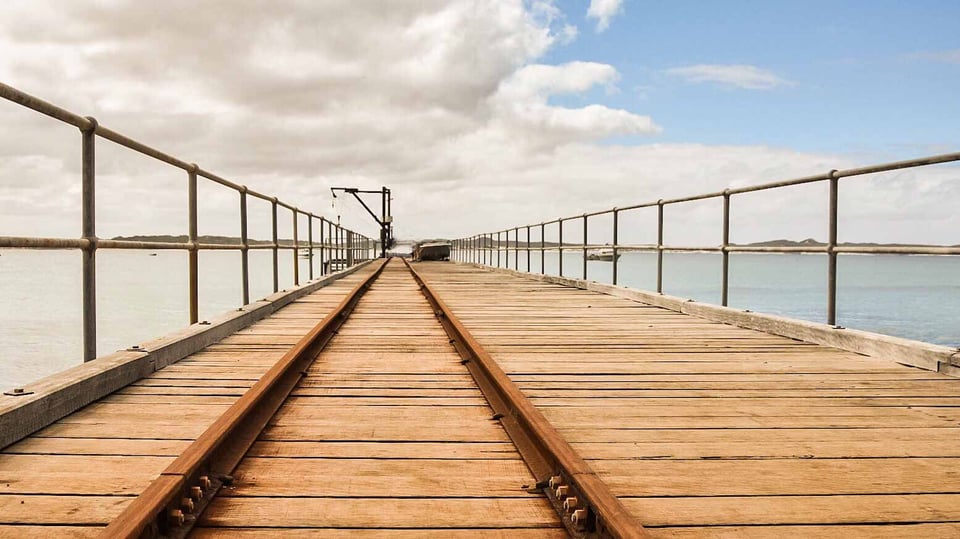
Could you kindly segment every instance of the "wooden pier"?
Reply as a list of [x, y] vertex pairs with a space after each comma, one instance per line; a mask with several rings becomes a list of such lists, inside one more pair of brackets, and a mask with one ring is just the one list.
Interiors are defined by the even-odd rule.
[[[0, 537], [90, 537], [134, 534], [209, 537], [568, 537], [960, 537], [960, 379], [903, 363], [929, 365], [929, 350], [918, 348], [918, 359], [907, 356], [908, 347], [875, 346], [877, 357], [697, 317], [645, 302], [467, 264], [427, 262], [412, 265], [392, 259], [381, 269], [379, 260], [307, 293], [267, 317], [59, 418], [52, 411], [33, 433], [5, 447], [0, 455]], [[248, 443], [232, 441], [227, 430], [216, 432], [235, 456], [228, 471], [212, 459], [187, 472], [174, 471], [296, 349], [326, 334], [319, 350], [272, 407]], [[1, 397], [0, 420], [31, 402], [66, 398], [54, 379], [35, 384], [36, 395]], [[150, 505], [156, 486], [173, 477], [185, 494]], [[940, 371], [956, 372], [948, 357]], [[144, 521], [138, 507], [154, 507]]]

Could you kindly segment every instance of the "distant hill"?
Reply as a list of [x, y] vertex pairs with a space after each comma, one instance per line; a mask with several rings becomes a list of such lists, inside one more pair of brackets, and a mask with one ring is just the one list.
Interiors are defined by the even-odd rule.
[[[773, 240], [741, 244], [734, 243], [730, 245], [757, 247], [820, 247], [828, 245], [812, 238], [808, 238], [799, 241], [784, 239]], [[133, 236], [119, 236], [111, 239], [117, 240], [170, 243], [186, 243], [188, 240], [186, 235], [137, 235]], [[918, 244], [842, 242], [838, 244], [842, 246], [859, 247], [960, 247], [960, 244], [943, 246]], [[198, 236], [198, 243], [217, 244], [240, 244], [240, 239], [236, 237], [209, 235]], [[251, 245], [270, 245], [272, 241], [251, 239], [247, 241]], [[419, 240], [415, 243], [440, 242], [448, 242], [452, 240], [438, 239]], [[502, 239], [501, 246], [513, 248], [515, 244], [514, 240], [507, 241]], [[531, 249], [539, 249], [541, 243], [537, 240], [533, 240], [530, 245]], [[554, 242], [544, 242], [544, 248], [555, 248], [558, 244]], [[284, 245], [292, 245], [292, 239], [280, 239], [279, 244]], [[487, 245], [493, 248], [496, 244], [496, 238], [487, 241]], [[565, 243], [563, 247], [577, 247], [581, 244]], [[526, 247], [526, 243], [522, 238], [518, 245], [521, 249]], [[301, 245], [305, 240], [301, 239]]]
[[[782, 239], [740, 244], [736, 243], [730, 243], [735, 246], [760, 247], [823, 247], [828, 244], [811, 238], [798, 241], [794, 240]], [[954, 245], [938, 245], [891, 243], [847, 242], [842, 242], [837, 245], [851, 247], [944, 247], [959, 248], [960, 244]], [[522, 237], [518, 243], [513, 240], [501, 240], [500, 245], [504, 247], [512, 248], [516, 245], [523, 249], [528, 245]], [[489, 247], [495, 248], [497, 244], [496, 237], [478, 239], [481, 245], [485, 244]], [[531, 249], [538, 250], [541, 245], [540, 240], [534, 239], [530, 244]], [[542, 244], [546, 248], [556, 248], [558, 243], [549, 241]], [[564, 243], [563, 247], [577, 248], [582, 245], [578, 243]], [[433, 241], [451, 241], [449, 240], [429, 240]]]
[[[811, 238], [808, 238], [800, 241], [782, 239], [742, 244], [730, 244], [734, 245], [764, 247], [820, 247], [828, 245], [824, 242], [821, 242]], [[892, 243], [851, 242], [850, 242], [842, 242], [837, 245], [852, 247], [942, 247], [935, 245]], [[960, 245], [948, 245], [943, 247], [960, 247]]]

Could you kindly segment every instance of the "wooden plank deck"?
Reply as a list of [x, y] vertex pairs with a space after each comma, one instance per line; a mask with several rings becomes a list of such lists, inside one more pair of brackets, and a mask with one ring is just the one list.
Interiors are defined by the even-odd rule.
[[312, 534], [325, 537], [446, 537], [450, 536], [548, 538], [566, 536], [554, 512], [542, 495], [527, 493], [523, 488], [535, 481], [474, 383], [408, 270], [400, 261], [392, 261], [364, 297], [337, 336], [331, 341], [236, 470], [237, 487], [219, 493], [193, 533], [197, 537], [276, 536], [283, 533]]
[[624, 299], [450, 263], [420, 263], [417, 268], [471, 332], [656, 537], [960, 537], [960, 380], [887, 361], [708, 321]]
[[[625, 299], [450, 263], [420, 263], [416, 267], [485, 348], [656, 538], [745, 537], [960, 537], [960, 380], [888, 361], [713, 322]], [[488, 407], [408, 271], [396, 260], [388, 266], [241, 462], [235, 485], [220, 492], [193, 531], [199, 537], [271, 537], [281, 534], [318, 537], [562, 537], [566, 534], [546, 500], [521, 488], [534, 480]], [[0, 537], [95, 536], [181, 451], [372, 270], [365, 269], [295, 302], [271, 317], [88, 406], [0, 452]]]
[[364, 268], [290, 304], [269, 317], [72, 414], [0, 452], [0, 537], [94, 537], [115, 516], [224, 410], [248, 388], [295, 342], [331, 310], [373, 268]]

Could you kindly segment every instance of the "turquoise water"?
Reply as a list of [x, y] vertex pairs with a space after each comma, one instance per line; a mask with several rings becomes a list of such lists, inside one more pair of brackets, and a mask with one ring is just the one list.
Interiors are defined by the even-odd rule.
[[[0, 388], [10, 388], [81, 363], [80, 253], [71, 251], [0, 250]], [[871, 255], [867, 256], [841, 256], [839, 264], [838, 320], [840, 325], [952, 346], [960, 345], [960, 257]], [[188, 319], [187, 254], [176, 252], [104, 251], [98, 252], [98, 349], [101, 355], [148, 340], [185, 326]], [[821, 322], [825, 321], [826, 289], [826, 257], [819, 255], [735, 254], [731, 256], [730, 306]], [[718, 304], [720, 299], [720, 258], [719, 254], [685, 253], [665, 255], [664, 293]], [[239, 253], [210, 251], [200, 253], [200, 315], [203, 320], [241, 305]], [[620, 284], [653, 291], [656, 286], [656, 256], [648, 253], [624, 253], [619, 262]], [[251, 251], [251, 298], [258, 299], [273, 291], [269, 251]], [[611, 262], [588, 262], [588, 278], [610, 283]], [[564, 254], [564, 276], [581, 277], [582, 260], [579, 252]], [[281, 289], [292, 285], [292, 254], [280, 254]], [[557, 275], [557, 253], [546, 253], [546, 272]], [[531, 252], [531, 267], [539, 272], [539, 252]], [[305, 282], [308, 268], [305, 259], [298, 262]], [[521, 252], [519, 268], [525, 270], [526, 254]], [[508, 266], [515, 267], [512, 254]]]

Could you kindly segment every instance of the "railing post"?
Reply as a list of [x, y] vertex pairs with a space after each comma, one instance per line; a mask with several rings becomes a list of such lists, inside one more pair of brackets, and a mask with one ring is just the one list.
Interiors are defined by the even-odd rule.
[[530, 265], [531, 267], [531, 249], [530, 234], [531, 228], [528, 224], [526, 227], [526, 271], [529, 273], [531, 270]]
[[502, 231], [497, 231], [497, 249], [496, 253], [497, 255], [496, 259], [497, 267], [500, 268], [501, 266], [501, 252], [502, 246], [501, 237]]
[[314, 244], [313, 239], [313, 213], [307, 213], [308, 221], [308, 257], [309, 265], [308, 276], [311, 281], [314, 279], [314, 267], [313, 263], [314, 259], [313, 248]]
[[355, 264], [354, 237], [354, 233], [351, 231], [346, 231], [345, 234], [347, 253], [347, 261], [346, 263], [347, 267], [353, 266]]
[[658, 206], [658, 229], [657, 252], [657, 292], [662, 294], [663, 290], [663, 255], [664, 209], [663, 199], [659, 199], [657, 204]]
[[189, 261], [189, 312], [190, 324], [196, 324], [199, 320], [199, 288], [198, 284], [199, 262], [198, 263], [199, 253], [197, 242], [198, 230], [197, 187], [197, 172], [199, 167], [195, 164], [191, 164], [188, 173], [188, 242], [190, 246], [188, 253]]
[[89, 246], [82, 251], [82, 289], [83, 349], [83, 361], [91, 361], [97, 357], [97, 326], [96, 277], [96, 260], [97, 240], [95, 228], [95, 210], [96, 206], [95, 187], [95, 151], [97, 120], [92, 117], [87, 117], [89, 124], [86, 129], [82, 129], [82, 237], [89, 241]]
[[837, 274], [837, 256], [836, 249], [838, 238], [838, 197], [839, 179], [837, 175], [837, 170], [831, 170], [829, 174], [830, 179], [829, 210], [828, 268], [827, 297], [827, 325], [837, 326], [836, 314]]
[[519, 268], [519, 227], [514, 229], [514, 269], [516, 272]]
[[292, 226], [293, 224], [293, 277], [295, 286], [299, 286], [299, 265], [298, 258], [299, 254], [298, 243], [298, 209], [294, 208], [292, 211], [293, 221]]
[[722, 241], [722, 263], [721, 306], [728, 306], [729, 276], [729, 253], [728, 249], [730, 240], [730, 196], [729, 188], [723, 192], [723, 203], [722, 218], [723, 222]]
[[559, 230], [558, 237], [558, 272], [559, 276], [563, 277], [563, 220], [561, 217], [558, 224]]
[[240, 223], [241, 227], [240, 234], [242, 247], [241, 250], [241, 271], [243, 304], [246, 305], [250, 303], [249, 290], [249, 253], [248, 230], [247, 205], [247, 188], [244, 184], [240, 191]]
[[325, 267], [325, 251], [326, 247], [325, 240], [325, 226], [326, 220], [322, 217], [320, 217], [319, 230], [320, 235], [319, 240], [320, 250], [320, 275], [323, 276], [326, 274]]
[[617, 286], [618, 280], [618, 266], [619, 250], [618, 246], [619, 240], [618, 236], [619, 216], [619, 210], [613, 207], [612, 214], [613, 221], [612, 226], [612, 284]]
[[588, 243], [587, 239], [588, 233], [588, 216], [584, 213], [583, 218], [583, 250], [582, 257], [583, 255], [582, 266], [582, 278], [587, 281], [587, 268], [588, 264], [587, 255], [587, 247]]
[[275, 293], [279, 291], [278, 249], [278, 201], [276, 197], [271, 198], [272, 210], [272, 264], [273, 292]]
[[540, 250], [541, 262], [540, 273], [545, 275], [545, 223], [540, 223], [540, 234], [541, 238], [540, 243]]

